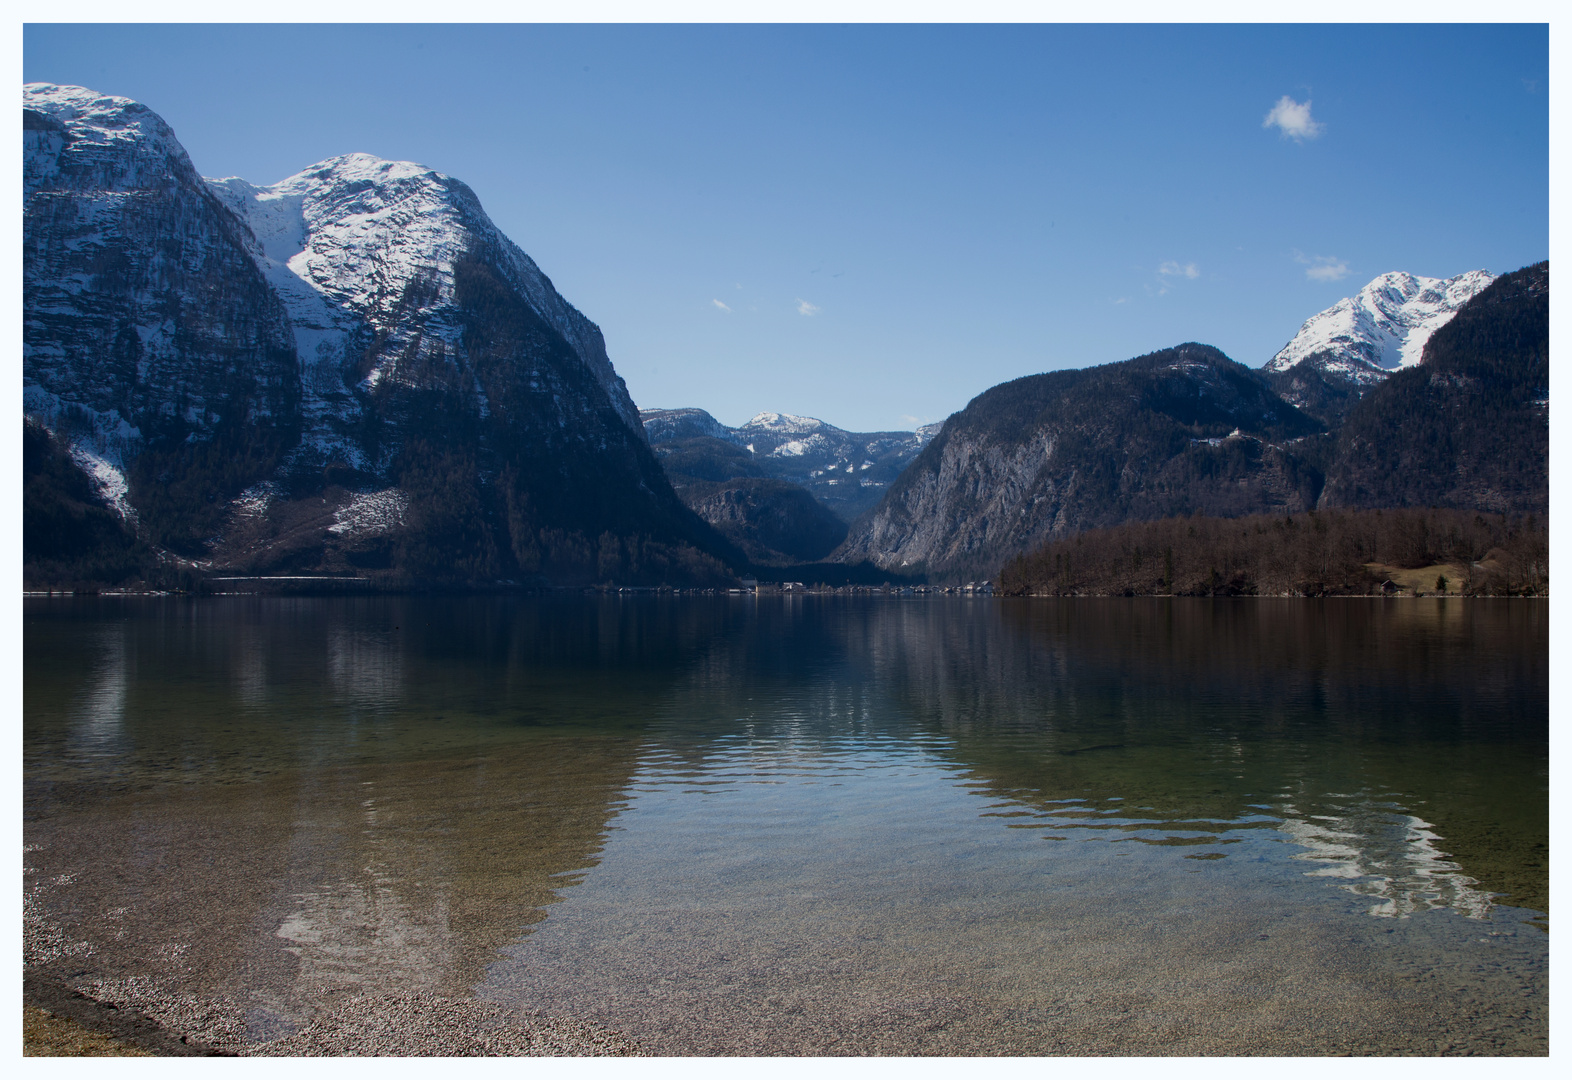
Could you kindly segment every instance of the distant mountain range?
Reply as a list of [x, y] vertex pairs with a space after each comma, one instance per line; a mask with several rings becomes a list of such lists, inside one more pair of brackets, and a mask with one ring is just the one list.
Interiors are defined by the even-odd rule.
[[804, 488], [848, 522], [878, 503], [886, 488], [937, 433], [943, 423], [927, 425], [914, 431], [850, 432], [813, 418], [773, 412], [760, 413], [739, 428], [727, 427], [699, 408], [671, 410], [641, 409], [640, 413], [647, 435], [670, 475], [694, 480], [724, 480], [736, 476], [761, 476], [784, 480]]
[[1197, 342], [1115, 364], [1029, 376], [989, 389], [945, 422], [914, 431], [851, 433], [812, 418], [765, 412], [732, 429], [700, 409], [637, 409], [611, 363], [599, 328], [560, 296], [534, 262], [495, 227], [465, 184], [422, 166], [354, 154], [328, 159], [272, 186], [201, 178], [167, 124], [140, 103], [71, 86], [24, 86], [24, 578], [31, 586], [190, 585], [204, 577], [351, 576], [381, 588], [523, 584], [730, 584], [746, 572], [789, 576], [833, 563], [848, 581], [882, 573], [949, 579], [991, 576], [1004, 561], [1048, 539], [1121, 522], [1192, 513], [1228, 516], [1329, 507], [1431, 505], [1537, 514], [1548, 506], [1548, 264], [1493, 279], [1482, 270], [1443, 281], [1390, 273], [1311, 320], [1264, 369], [1250, 369]]
[[687, 504], [756, 560], [768, 563], [811, 562], [829, 555], [846, 536], [847, 525], [879, 502], [887, 488], [943, 426], [937, 423], [909, 431], [851, 433], [817, 419], [774, 412], [760, 413], [739, 428], [726, 427], [702, 409], [640, 409], [645, 430], [673, 485]]

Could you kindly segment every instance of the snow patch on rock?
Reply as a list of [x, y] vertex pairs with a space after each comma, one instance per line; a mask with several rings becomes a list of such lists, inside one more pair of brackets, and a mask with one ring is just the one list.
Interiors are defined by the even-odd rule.
[[243, 520], [253, 520], [262, 518], [279, 493], [277, 485], [268, 480], [253, 485], [234, 498], [230, 504], [235, 514]]
[[128, 484], [123, 471], [113, 463], [80, 444], [74, 444], [69, 447], [69, 453], [74, 463], [88, 475], [98, 496], [110, 505], [123, 520], [135, 522], [137, 516], [128, 501]]
[[335, 512], [335, 523], [327, 528], [328, 533], [344, 536], [372, 536], [388, 532], [403, 526], [410, 500], [408, 494], [396, 487], [374, 492], [357, 494], [350, 501]]

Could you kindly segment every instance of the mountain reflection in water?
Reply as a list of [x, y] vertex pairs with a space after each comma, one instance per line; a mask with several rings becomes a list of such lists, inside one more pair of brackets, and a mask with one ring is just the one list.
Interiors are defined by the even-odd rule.
[[[1502, 902], [1542, 920], [1547, 909], [1548, 617], [1542, 604], [1512, 601], [912, 600], [785, 596], [698, 598], [550, 597], [27, 601], [25, 609], [25, 826], [30, 948], [87, 986], [131, 986], [138, 978], [225, 1003], [233, 1030], [254, 1041], [294, 1029], [326, 995], [424, 988], [538, 1005], [574, 1001], [643, 1032], [677, 1031], [652, 984], [752, 987], [671, 1045], [719, 1052], [718, 1031], [783, 993], [845, 977], [845, 1003], [905, 993], [906, 1021], [841, 1003], [850, 1037], [836, 1052], [930, 1052], [912, 1030], [964, 1030], [945, 1010], [978, 993], [1025, 1017], [1051, 985], [1012, 964], [1079, 925], [1090, 971], [1113, 986], [1133, 984], [1095, 939], [1125, 897], [1128, 938], [1154, 957], [1176, 946], [1161, 911], [1185, 909], [1214, 957], [1282, 932], [1246, 932], [1268, 907], [1313, 914], [1297, 953], [1311, 958], [1347, 919], [1447, 913], [1490, 926]], [[988, 957], [1002, 919], [1010, 946], [944, 1003], [899, 989], [946, 934]], [[1430, 923], [1357, 954], [1386, 971], [1419, 970], [1447, 924]], [[807, 1016], [837, 1000], [828, 991], [754, 1050], [825, 1049]], [[1043, 1043], [1044, 1012], [999, 1052], [1116, 1051], [1123, 1043]], [[1510, 977], [1539, 984], [1543, 945], [1516, 936]], [[1383, 1048], [1345, 1033], [1344, 1048]], [[1482, 1034], [1475, 1049], [1512, 1049]]]

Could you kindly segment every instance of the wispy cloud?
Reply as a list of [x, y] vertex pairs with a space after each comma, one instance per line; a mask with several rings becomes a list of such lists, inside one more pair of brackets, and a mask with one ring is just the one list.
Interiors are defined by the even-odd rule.
[[1200, 276], [1200, 271], [1197, 265], [1192, 262], [1182, 264], [1176, 261], [1169, 260], [1162, 263], [1158, 268], [1158, 287], [1155, 295], [1161, 296], [1166, 295], [1170, 290], [1170, 284], [1179, 279], [1194, 280]]
[[1262, 124], [1263, 128], [1278, 127], [1283, 138], [1291, 138], [1300, 142], [1318, 137], [1324, 131], [1324, 125], [1314, 120], [1311, 115], [1311, 100], [1306, 100], [1302, 105], [1285, 94], [1266, 116]]
[[804, 316], [813, 316], [819, 313], [821, 308], [801, 298], [797, 298], [797, 309], [798, 313]]
[[1295, 261], [1306, 266], [1305, 276], [1310, 280], [1320, 282], [1333, 282], [1341, 280], [1351, 272], [1345, 261], [1334, 256], [1307, 256], [1296, 250], [1294, 256]]
[[728, 313], [732, 313], [732, 308], [718, 299], [712, 299], [712, 304], [721, 311]]

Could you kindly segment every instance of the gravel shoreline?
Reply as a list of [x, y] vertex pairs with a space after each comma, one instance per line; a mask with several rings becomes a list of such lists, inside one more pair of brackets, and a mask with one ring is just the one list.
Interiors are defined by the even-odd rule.
[[444, 1056], [640, 1056], [646, 1052], [638, 1041], [591, 1021], [505, 1007], [425, 990], [373, 993], [324, 992], [304, 1022], [293, 1030], [275, 1029], [271, 1038], [252, 1038], [246, 1005], [226, 997], [193, 993], [168, 980], [143, 975], [109, 978], [90, 970], [96, 949], [89, 943], [71, 940], [44, 912], [31, 891], [24, 902], [24, 1009], [41, 1010], [50, 1031], [27, 1040], [29, 1054], [105, 1054], [104, 1042], [160, 1056]]
[[472, 1056], [639, 1056], [644, 1052], [636, 1041], [589, 1021], [553, 1017], [423, 991], [344, 997], [324, 1007], [297, 1031], [269, 1041], [247, 1040], [243, 1010], [233, 1003], [156, 990], [148, 980], [90, 981], [80, 991], [59, 975], [37, 971], [24, 973], [24, 1004], [77, 1029], [75, 1043], [88, 1049], [65, 1051], [34, 1045], [31, 1054], [83, 1053], [103, 1055], [102, 1041], [159, 1056], [245, 1056], [268, 1057], [333, 1056], [467, 1057]]

